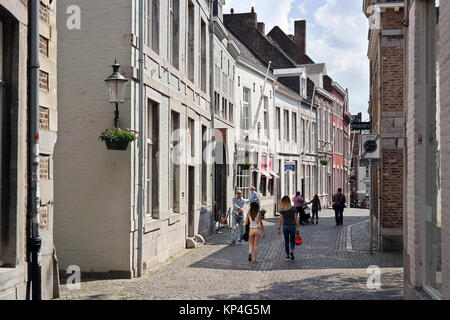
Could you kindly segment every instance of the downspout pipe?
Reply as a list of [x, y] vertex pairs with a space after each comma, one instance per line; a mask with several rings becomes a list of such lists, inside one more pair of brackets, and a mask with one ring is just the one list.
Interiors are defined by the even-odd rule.
[[144, 81], [145, 77], [144, 72], [144, 23], [145, 13], [144, 0], [139, 0], [139, 61], [138, 59], [139, 67], [139, 130], [141, 133], [139, 140], [138, 138], [139, 143], [138, 150], [139, 148], [138, 161], [139, 171], [138, 184], [138, 204], [137, 208], [138, 220], [138, 237], [137, 276], [142, 277], [143, 235], [144, 204], [145, 191], [144, 188], [144, 147], [145, 149], [144, 140], [146, 131], [145, 127], [144, 118], [145, 99], [144, 90], [145, 90]]
[[[215, 65], [214, 54], [214, 21], [213, 6], [214, 0], [209, 0], [210, 8], [210, 25], [209, 29], [210, 35], [210, 73], [209, 71], [210, 79], [210, 100], [211, 128], [212, 135], [211, 140], [215, 139], [215, 116], [214, 112], [215, 98], [215, 90], [214, 86], [215, 72], [214, 63]], [[215, 158], [212, 162], [212, 180], [211, 192], [212, 191], [211, 197], [212, 201], [211, 208], [212, 216], [211, 214], [210, 228], [210, 232], [213, 233], [215, 232], [215, 225], [216, 205], [215, 185], [216, 181], [215, 174]]]
[[31, 268], [32, 300], [42, 300], [41, 265], [41, 250], [42, 240], [40, 234], [40, 219], [39, 215], [40, 207], [40, 195], [39, 166], [40, 154], [39, 145], [39, 71], [40, 67], [39, 52], [39, 0], [30, 0], [30, 6], [29, 59], [30, 63], [29, 68], [29, 90], [30, 94], [29, 123], [29, 161], [28, 178], [29, 188], [28, 217], [31, 218], [31, 237], [29, 244], [31, 255]]

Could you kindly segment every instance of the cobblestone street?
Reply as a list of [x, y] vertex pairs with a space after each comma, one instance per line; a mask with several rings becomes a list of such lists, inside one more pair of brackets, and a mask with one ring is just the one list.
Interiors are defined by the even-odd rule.
[[[206, 238], [207, 244], [195, 250], [187, 250], [143, 277], [130, 280], [115, 280], [82, 282], [80, 290], [69, 290], [66, 285], [61, 285], [61, 299], [247, 299], [251, 300], [266, 299], [280, 300], [293, 299], [402, 299], [402, 257], [400, 253], [380, 253], [374, 252], [372, 256], [366, 252], [355, 252], [360, 248], [369, 248], [361, 242], [367, 241], [367, 235], [354, 233], [367, 231], [367, 227], [352, 227], [351, 238], [347, 236], [349, 226], [357, 224], [363, 225], [368, 219], [368, 210], [346, 209], [344, 216], [344, 226], [337, 227], [334, 222], [334, 213], [330, 210], [321, 211], [319, 225], [309, 225], [300, 227], [305, 243], [296, 249], [296, 261], [285, 261], [284, 244], [283, 237], [277, 235], [276, 219], [265, 220], [266, 238], [260, 241], [257, 265], [247, 262], [248, 243], [230, 245], [230, 229]], [[372, 265], [377, 265], [382, 269], [381, 278], [381, 290], [369, 290], [366, 285], [368, 277], [367, 268]], [[347, 251], [349, 238], [353, 251]]]

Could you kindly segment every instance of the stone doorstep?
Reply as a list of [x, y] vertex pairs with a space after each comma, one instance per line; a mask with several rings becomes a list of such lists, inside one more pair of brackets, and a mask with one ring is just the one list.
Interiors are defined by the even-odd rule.
[[204, 240], [203, 236], [197, 234], [193, 237], [190, 237], [186, 238], [186, 248], [189, 249], [195, 249], [201, 247], [205, 242], [205, 238]]

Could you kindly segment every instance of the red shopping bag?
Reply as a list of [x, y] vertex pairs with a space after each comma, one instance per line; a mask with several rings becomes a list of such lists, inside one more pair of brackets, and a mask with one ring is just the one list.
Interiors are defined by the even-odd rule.
[[303, 242], [303, 240], [299, 233], [298, 232], [295, 240], [296, 245], [301, 245]]

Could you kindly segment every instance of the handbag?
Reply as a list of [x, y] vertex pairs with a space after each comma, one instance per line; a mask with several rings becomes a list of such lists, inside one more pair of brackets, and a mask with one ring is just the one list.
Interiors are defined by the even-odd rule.
[[248, 224], [244, 227], [246, 228], [245, 232], [242, 236], [242, 240], [245, 240], [243, 241], [248, 242], [249, 238], [250, 224]]
[[301, 245], [303, 242], [303, 240], [299, 233], [297, 232], [296, 238], [295, 240], [295, 244], [297, 245]]

